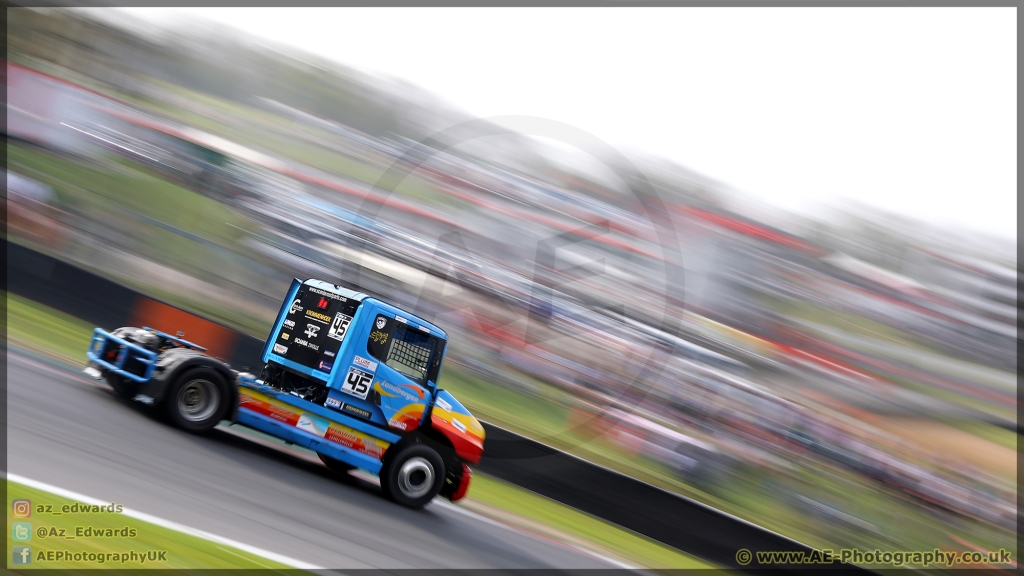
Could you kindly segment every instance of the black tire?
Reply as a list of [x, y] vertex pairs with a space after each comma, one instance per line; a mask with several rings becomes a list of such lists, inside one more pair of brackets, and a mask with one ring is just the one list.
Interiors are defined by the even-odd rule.
[[130, 400], [135, 396], [133, 387], [130, 383], [126, 383], [124, 378], [116, 374], [108, 373], [104, 378], [107, 383], [118, 397], [126, 400]]
[[393, 454], [387, 453], [380, 474], [381, 489], [385, 496], [399, 504], [414, 509], [422, 508], [436, 496], [444, 484], [445, 476], [445, 467], [441, 457], [434, 449], [424, 444], [417, 443], [404, 446], [396, 446], [397, 452]]
[[318, 456], [328, 469], [337, 474], [344, 475], [349, 471], [355, 469], [355, 467], [334, 458], [318, 453]]
[[200, 433], [209, 431], [219, 423], [226, 413], [229, 396], [222, 376], [214, 369], [203, 367], [196, 367], [188, 370], [176, 378], [169, 387], [163, 402], [164, 412], [173, 425], [189, 432]]

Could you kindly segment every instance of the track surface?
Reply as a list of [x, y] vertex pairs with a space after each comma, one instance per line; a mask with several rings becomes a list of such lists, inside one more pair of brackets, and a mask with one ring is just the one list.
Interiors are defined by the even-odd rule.
[[70, 370], [12, 353], [7, 356], [7, 471], [160, 517], [327, 568], [490, 568], [513, 569], [544, 568], [613, 568], [611, 564], [577, 550], [505, 527], [437, 499], [420, 512], [402, 508], [382, 498], [378, 485], [355, 476], [338, 478], [316, 462], [219, 429], [204, 437], [192, 436], [153, 419], [143, 407], [120, 401], [102, 385]]

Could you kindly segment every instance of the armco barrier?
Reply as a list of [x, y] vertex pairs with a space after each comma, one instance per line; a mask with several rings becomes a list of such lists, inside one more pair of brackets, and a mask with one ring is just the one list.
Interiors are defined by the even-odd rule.
[[[755, 563], [742, 567], [736, 560], [738, 551], [812, 551], [804, 545], [704, 505], [570, 455], [498, 427], [484, 423], [487, 434], [485, 456], [477, 469], [486, 473], [597, 517], [624, 527], [718, 565], [743, 570], [751, 570]], [[7, 288], [10, 292], [105, 328], [145, 324], [170, 332], [183, 329], [190, 340], [196, 335], [226, 339], [217, 354], [236, 367], [257, 367], [263, 341], [176, 308], [98, 275], [14, 243], [5, 242], [7, 254]], [[829, 565], [804, 566], [819, 569]], [[779, 570], [784, 566], [763, 567]]]

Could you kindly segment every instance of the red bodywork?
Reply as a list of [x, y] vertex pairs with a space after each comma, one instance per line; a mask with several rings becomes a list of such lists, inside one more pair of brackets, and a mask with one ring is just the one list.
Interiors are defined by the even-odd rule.
[[451, 442], [458, 457], [467, 462], [474, 464], [478, 464], [482, 456], [483, 448], [483, 439], [458, 429], [448, 421], [438, 416], [436, 411], [432, 411], [431, 416], [431, 423], [432, 427], [442, 433]]
[[463, 463], [462, 466], [462, 474], [459, 486], [449, 500], [453, 502], [460, 500], [467, 494], [472, 475], [471, 470], [467, 464]]

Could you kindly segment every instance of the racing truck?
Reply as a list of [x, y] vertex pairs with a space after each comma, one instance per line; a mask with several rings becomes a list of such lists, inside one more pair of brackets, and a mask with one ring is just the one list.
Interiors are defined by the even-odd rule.
[[89, 346], [87, 374], [105, 382], [121, 397], [156, 406], [170, 423], [191, 433], [206, 433], [223, 421], [248, 427], [316, 452], [327, 468], [339, 474], [358, 468], [379, 475], [383, 495], [402, 505], [419, 509], [438, 495], [455, 502], [465, 496], [471, 480], [470, 464], [478, 464], [483, 452], [484, 428], [448, 391], [436, 387], [449, 337], [442, 329], [400, 308], [371, 296], [320, 280], [293, 280], [262, 351], [260, 376], [237, 371], [196, 343], [147, 327], [123, 327], [109, 332], [96, 327]]

